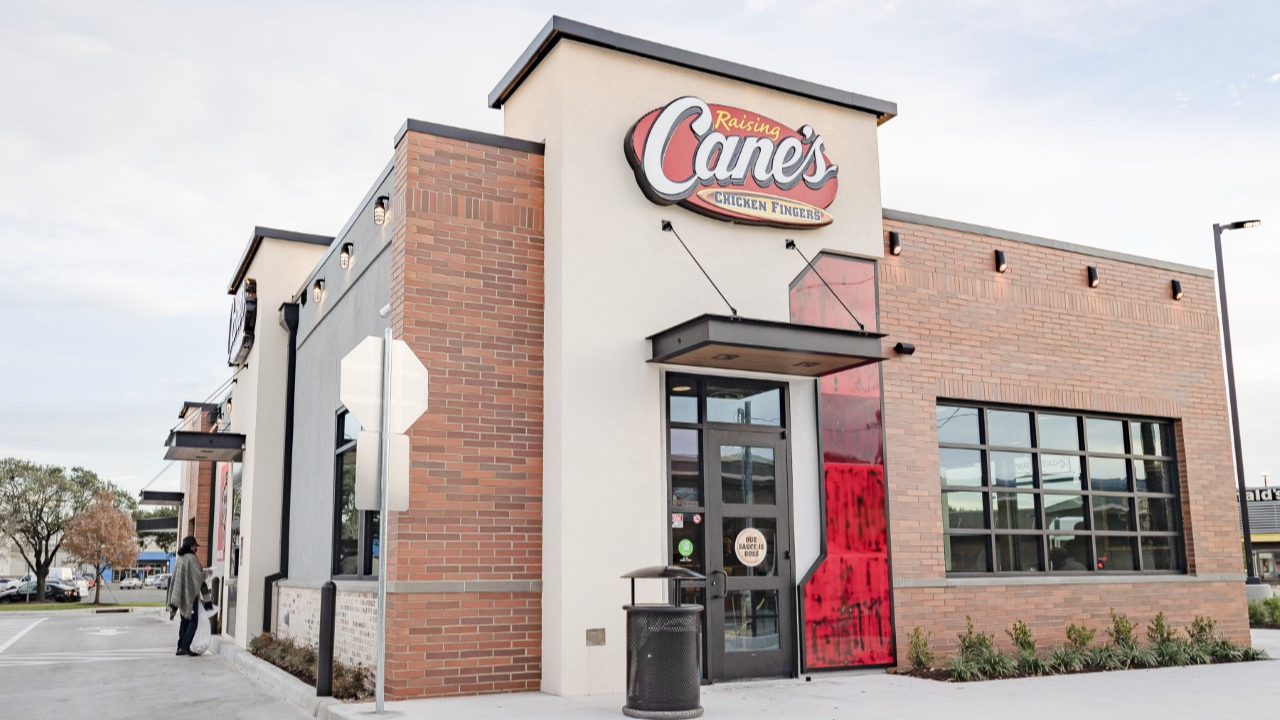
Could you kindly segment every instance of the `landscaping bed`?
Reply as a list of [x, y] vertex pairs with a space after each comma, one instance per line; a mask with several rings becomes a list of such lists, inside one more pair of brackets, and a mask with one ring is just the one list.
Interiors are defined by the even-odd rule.
[[[1002, 651], [991, 634], [975, 632], [971, 618], [966, 617], [967, 630], [957, 635], [958, 653], [940, 661], [929, 645], [930, 635], [916, 627], [909, 636], [907, 657], [910, 668], [898, 672], [910, 676], [943, 681], [959, 682], [1146, 668], [1174, 667], [1261, 660], [1268, 659], [1266, 651], [1236, 644], [1216, 633], [1216, 621], [1200, 615], [1183, 632], [1168, 625], [1162, 612], [1146, 626], [1146, 643], [1140, 642], [1137, 626], [1124, 615], [1112, 612], [1112, 625], [1106, 629], [1107, 640], [1094, 644], [1096, 630], [1074, 624], [1067, 626], [1067, 643], [1045, 652], [1039, 650], [1028, 626], [1020, 620], [1005, 631], [1013, 649], [1008, 653]], [[1280, 597], [1275, 605], [1280, 609]]]
[[[251, 654], [285, 671], [302, 681], [314, 687], [316, 683], [317, 661], [317, 650], [309, 645], [299, 645], [290, 638], [278, 638], [268, 633], [263, 633], [250, 641], [248, 649]], [[367, 668], [361, 665], [350, 666], [335, 659], [333, 665], [332, 696], [338, 700], [362, 701], [372, 697], [372, 679]]]
[[1248, 605], [1250, 627], [1264, 629], [1280, 629], [1280, 596], [1274, 596], [1270, 598], [1250, 601]]

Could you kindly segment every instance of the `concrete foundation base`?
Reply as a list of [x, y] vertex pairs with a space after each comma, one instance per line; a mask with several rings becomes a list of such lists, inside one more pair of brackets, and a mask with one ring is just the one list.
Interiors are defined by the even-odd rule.
[[1247, 600], [1251, 601], [1264, 599], [1272, 597], [1275, 593], [1271, 585], [1267, 584], [1260, 584], [1256, 585], [1246, 585], [1246, 592]]

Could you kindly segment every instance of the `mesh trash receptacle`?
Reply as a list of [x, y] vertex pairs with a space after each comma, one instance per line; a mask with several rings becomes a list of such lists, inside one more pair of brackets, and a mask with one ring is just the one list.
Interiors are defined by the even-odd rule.
[[[702, 575], [683, 568], [668, 566], [656, 566], [635, 571], [622, 577], [632, 579], [632, 604], [623, 607], [627, 614], [627, 681], [625, 715], [640, 718], [697, 718], [704, 712], [700, 704], [701, 672], [701, 605], [679, 605], [679, 585], [682, 580], [703, 579]], [[675, 579], [674, 604], [639, 605], [635, 603], [634, 579]]]

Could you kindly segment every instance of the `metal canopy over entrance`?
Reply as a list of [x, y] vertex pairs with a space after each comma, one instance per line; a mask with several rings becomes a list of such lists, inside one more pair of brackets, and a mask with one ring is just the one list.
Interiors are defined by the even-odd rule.
[[241, 460], [245, 443], [244, 434], [185, 431], [171, 431], [166, 442], [165, 459], [204, 462], [232, 462]]
[[156, 491], [142, 490], [139, 505], [164, 506], [181, 506], [184, 499], [184, 493], [171, 491]]
[[752, 371], [810, 377], [818, 377], [884, 360], [880, 340], [885, 334], [707, 314], [695, 318], [649, 337], [652, 342], [652, 362], [727, 370]]
[[136, 531], [139, 534], [149, 533], [176, 532], [180, 529], [177, 515], [168, 517], [142, 518], [135, 521]]

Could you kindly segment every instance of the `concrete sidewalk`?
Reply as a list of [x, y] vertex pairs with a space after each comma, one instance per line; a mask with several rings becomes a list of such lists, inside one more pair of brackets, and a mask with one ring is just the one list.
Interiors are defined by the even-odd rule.
[[[808, 683], [804, 679], [720, 684], [702, 689], [706, 719], [767, 718], [771, 720], [817, 720], [843, 718], [909, 720], [986, 720], [1034, 718], [1038, 720], [1123, 719], [1158, 717], [1162, 720], [1207, 720], [1249, 714], [1263, 717], [1280, 703], [1280, 661], [1151, 670], [1144, 670], [958, 684], [930, 681], [885, 674], [814, 675]], [[600, 720], [622, 718], [623, 696], [611, 695], [564, 698], [535, 693], [391, 702], [386, 709], [404, 720], [485, 720], [507, 718], [526, 720]], [[373, 704], [329, 705], [326, 716], [346, 720], [372, 720]], [[1280, 658], [1280, 631], [1254, 631], [1254, 643]]]

